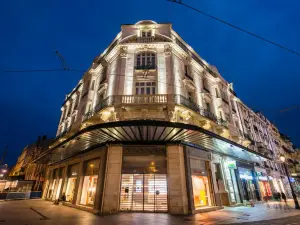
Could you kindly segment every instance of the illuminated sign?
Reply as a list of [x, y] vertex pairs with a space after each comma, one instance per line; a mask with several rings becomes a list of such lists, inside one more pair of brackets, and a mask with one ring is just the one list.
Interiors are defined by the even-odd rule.
[[290, 182], [295, 182], [295, 179], [291, 177], [289, 178], [290, 180]]
[[240, 174], [240, 178], [248, 180], [252, 180], [254, 178], [252, 176], [245, 174]]
[[226, 163], [228, 168], [231, 169], [237, 169], [236, 165], [236, 161], [227, 161]]
[[262, 176], [262, 172], [256, 172], [257, 176]]

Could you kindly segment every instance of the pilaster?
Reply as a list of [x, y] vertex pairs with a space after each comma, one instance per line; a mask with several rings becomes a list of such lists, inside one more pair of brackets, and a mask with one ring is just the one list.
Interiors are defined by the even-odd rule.
[[107, 153], [107, 157], [105, 177], [103, 194], [102, 199], [102, 208], [101, 212], [104, 214], [112, 214], [117, 213], [119, 209], [120, 193], [121, 175], [122, 161], [123, 147], [119, 145], [110, 145], [108, 148]]
[[169, 213], [174, 214], [188, 214], [188, 201], [187, 194], [186, 181], [185, 168], [183, 147], [179, 145], [171, 145], [167, 147], [167, 159], [168, 181], [168, 204], [169, 208], [168, 209]]

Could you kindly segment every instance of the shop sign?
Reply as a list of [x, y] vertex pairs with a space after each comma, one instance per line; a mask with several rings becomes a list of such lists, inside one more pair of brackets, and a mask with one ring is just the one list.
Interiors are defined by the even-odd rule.
[[226, 163], [228, 168], [231, 169], [237, 169], [236, 162], [237, 161], [227, 161]]
[[290, 181], [291, 182], [295, 182], [295, 179], [291, 177], [289, 177]]
[[192, 174], [197, 175], [203, 176], [204, 175], [205, 177], [206, 173], [207, 172], [203, 171], [194, 169], [192, 170]]
[[268, 178], [265, 176], [259, 176], [259, 178], [258, 176], [259, 180], [266, 181], [268, 181]]
[[262, 172], [256, 172], [257, 176], [262, 176]]
[[252, 180], [254, 178], [250, 175], [246, 174], [240, 174], [240, 178], [248, 180]]

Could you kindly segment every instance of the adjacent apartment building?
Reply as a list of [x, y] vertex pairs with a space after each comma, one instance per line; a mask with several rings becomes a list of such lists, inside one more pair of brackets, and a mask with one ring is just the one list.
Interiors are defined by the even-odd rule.
[[[195, 213], [204, 208], [239, 205], [271, 198], [274, 192], [284, 192], [291, 197], [287, 177], [280, 162], [279, 157], [295, 151], [292, 145], [264, 115], [253, 111], [239, 99], [233, 89], [233, 85], [224, 80], [216, 68], [205, 61], [174, 31], [170, 23], [160, 24], [146, 19], [135, 24], [122, 25], [121, 30], [105, 51], [95, 59], [76, 87], [68, 94], [61, 108], [61, 113], [56, 140], [36, 161], [49, 160], [48, 169], [43, 198], [55, 201], [65, 192], [68, 205], [105, 214], [117, 213], [123, 211], [168, 212], [172, 214], [180, 214]], [[287, 163], [294, 163], [293, 158]]]

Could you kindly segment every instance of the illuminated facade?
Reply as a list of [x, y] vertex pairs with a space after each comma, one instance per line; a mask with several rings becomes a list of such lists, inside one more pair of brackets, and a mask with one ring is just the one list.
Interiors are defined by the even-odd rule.
[[[141, 21], [135, 24], [122, 26], [121, 31], [103, 53], [95, 59], [92, 65], [63, 103], [56, 141], [39, 160], [50, 160], [47, 183], [45, 185], [44, 198], [54, 200], [60, 197], [62, 193], [66, 193], [68, 204], [87, 210], [108, 214], [124, 211], [145, 211], [168, 212], [174, 214], [196, 213], [202, 210], [215, 209], [225, 205], [234, 205], [271, 198], [275, 186], [270, 184], [270, 179], [275, 180], [275, 172], [280, 183], [283, 174], [276, 162], [279, 150], [274, 147], [275, 139], [269, 134], [272, 126], [261, 114], [255, 113], [237, 98], [232, 85], [223, 79], [216, 68], [205, 61], [173, 30], [171, 24], [158, 24], [152, 21]], [[283, 184], [274, 184], [279, 189]]]

